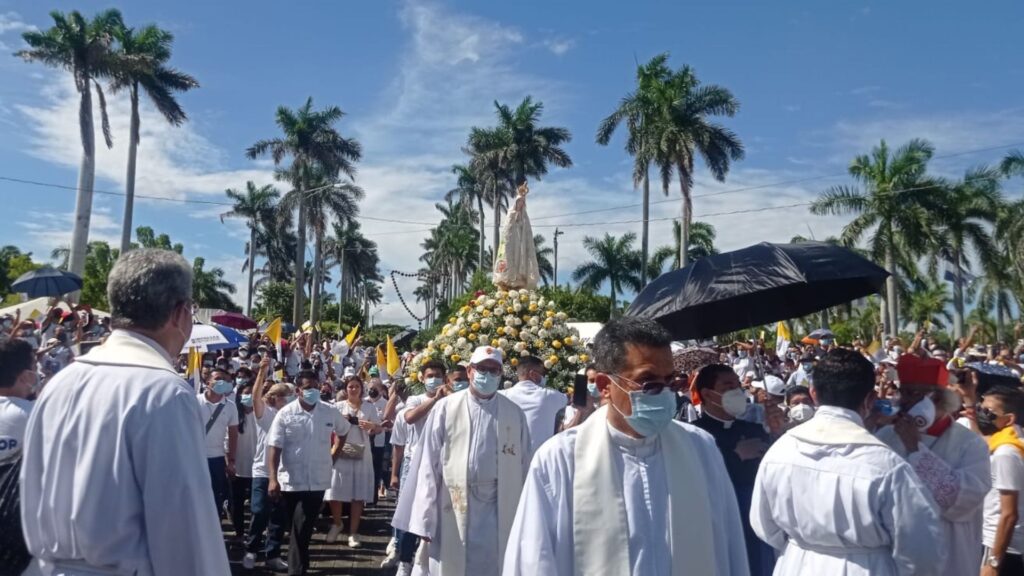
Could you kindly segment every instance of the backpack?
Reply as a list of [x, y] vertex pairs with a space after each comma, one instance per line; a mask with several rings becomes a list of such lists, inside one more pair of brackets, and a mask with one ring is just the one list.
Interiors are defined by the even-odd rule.
[[19, 456], [13, 459], [0, 464], [0, 576], [16, 576], [21, 574], [29, 564], [32, 558], [27, 549], [24, 539], [21, 522], [19, 477], [23, 458]]

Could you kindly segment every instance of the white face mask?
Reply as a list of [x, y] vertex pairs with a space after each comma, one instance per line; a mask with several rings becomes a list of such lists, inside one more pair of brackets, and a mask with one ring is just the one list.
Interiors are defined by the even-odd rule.
[[734, 417], [741, 417], [746, 411], [748, 406], [747, 397], [743, 390], [738, 388], [727, 391], [721, 395], [721, 406], [727, 413]]
[[803, 422], [812, 418], [815, 412], [814, 408], [812, 406], [805, 404], [799, 404], [789, 408], [789, 419], [794, 422]]
[[912, 407], [907, 413], [913, 420], [918, 429], [922, 431], [926, 430], [931, 427], [935, 420], [936, 416], [936, 408], [934, 403], [931, 398], [926, 396]]

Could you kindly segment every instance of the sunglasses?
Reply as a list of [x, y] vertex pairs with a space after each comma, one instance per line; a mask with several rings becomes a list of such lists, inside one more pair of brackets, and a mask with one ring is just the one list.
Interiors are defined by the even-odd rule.
[[653, 380], [640, 383], [618, 374], [610, 375], [630, 383], [635, 387], [633, 391], [639, 390], [644, 394], [659, 394], [666, 388], [674, 392], [684, 389], [688, 385], [688, 381], [681, 376], [675, 375], [668, 381]]

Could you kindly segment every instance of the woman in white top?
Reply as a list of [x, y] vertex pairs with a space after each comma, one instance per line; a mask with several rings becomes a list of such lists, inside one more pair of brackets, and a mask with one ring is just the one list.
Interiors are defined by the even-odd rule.
[[350, 503], [350, 529], [349, 546], [355, 548], [361, 545], [358, 534], [359, 526], [365, 501], [373, 501], [374, 479], [370, 435], [382, 432], [380, 417], [374, 405], [368, 402], [363, 403], [364, 389], [362, 380], [357, 376], [348, 380], [345, 388], [336, 405], [346, 419], [353, 425], [347, 435], [340, 457], [335, 460], [331, 488], [324, 493], [332, 514], [333, 524], [326, 537], [327, 542], [334, 543], [342, 530], [342, 502]]
[[245, 533], [244, 503], [251, 498], [252, 470], [253, 458], [255, 454], [257, 439], [256, 423], [253, 408], [253, 389], [250, 370], [246, 370], [247, 375], [241, 373], [237, 375], [235, 403], [239, 419], [235, 457], [236, 461], [235, 476], [230, 479], [231, 485], [230, 517], [237, 537], [242, 538]]

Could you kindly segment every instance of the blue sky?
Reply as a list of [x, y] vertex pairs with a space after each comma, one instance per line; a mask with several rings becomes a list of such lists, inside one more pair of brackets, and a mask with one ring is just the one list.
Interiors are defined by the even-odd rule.
[[[1024, 143], [1024, 65], [1019, 57], [1024, 4], [1007, 0], [985, 2], [983, 7], [953, 2], [609, 2], [456, 2], [452, 1], [304, 2], [204, 2], [185, 0], [172, 3], [126, 2], [118, 5], [129, 24], [155, 23], [176, 33], [173, 65], [194, 75], [203, 87], [181, 97], [191, 122], [171, 129], [144, 107], [138, 193], [177, 199], [224, 201], [224, 188], [272, 182], [269, 163], [245, 160], [243, 150], [257, 139], [277, 135], [272, 116], [277, 105], [298, 106], [310, 95], [317, 104], [339, 104], [348, 114], [339, 129], [363, 141], [365, 152], [356, 180], [365, 190], [363, 231], [379, 243], [384, 270], [415, 271], [426, 224], [384, 223], [372, 217], [435, 223], [433, 204], [451, 187], [450, 165], [463, 159], [460, 150], [470, 126], [493, 123], [493, 99], [513, 104], [529, 93], [546, 104], [545, 122], [568, 127], [575, 136], [568, 148], [576, 165], [533, 184], [529, 210], [537, 232], [550, 236], [554, 224], [561, 224], [560, 280], [586, 257], [580, 242], [586, 234], [639, 232], [640, 194], [633, 190], [620, 136], [607, 148], [592, 143], [596, 125], [632, 86], [635, 62], [669, 50], [673, 65], [690, 64], [704, 82], [727, 85], [743, 103], [738, 117], [725, 121], [745, 142], [748, 154], [723, 183], [712, 182], [699, 167], [694, 213], [716, 226], [721, 249], [735, 249], [761, 240], [786, 241], [795, 234], [824, 236], [838, 232], [844, 219], [809, 216], [805, 207], [738, 214], [720, 214], [807, 202], [829, 185], [849, 182], [842, 174], [850, 158], [884, 138], [896, 145], [916, 136], [930, 139], [937, 147], [936, 173], [958, 175], [969, 165], [998, 160], [1004, 149], [962, 155], [966, 151]], [[80, 150], [77, 133], [77, 96], [65, 74], [7, 56], [22, 46], [20, 33], [29, 27], [49, 27], [48, 9], [80, 10], [87, 15], [111, 5], [92, 1], [0, 0], [0, 176], [75, 186]], [[186, 256], [202, 255], [242, 286], [244, 225], [217, 219], [225, 207], [142, 200], [136, 205], [135, 225], [148, 225], [186, 244]], [[14, 244], [42, 255], [69, 241], [74, 193], [0, 181], [6, 225], [0, 228], [0, 244]], [[110, 96], [115, 148], [99, 152], [96, 189], [122, 191], [127, 137], [126, 102]], [[121, 197], [96, 195], [92, 238], [117, 241], [122, 212]], [[680, 214], [677, 189], [667, 199], [655, 188], [651, 226], [652, 246], [670, 243], [671, 217]], [[388, 280], [378, 321], [411, 322]], [[586, 215], [558, 216], [596, 209], [609, 210]], [[1018, 197], [1019, 181], [1006, 190]], [[412, 286], [399, 283], [408, 298]]]

